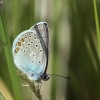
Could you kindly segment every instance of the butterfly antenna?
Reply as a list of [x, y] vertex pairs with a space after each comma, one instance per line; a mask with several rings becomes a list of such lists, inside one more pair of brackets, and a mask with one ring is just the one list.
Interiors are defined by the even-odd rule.
[[68, 79], [72, 79], [69, 77], [62, 76], [60, 75], [52, 74], [48, 74], [48, 75], [53, 76], [57, 76]]

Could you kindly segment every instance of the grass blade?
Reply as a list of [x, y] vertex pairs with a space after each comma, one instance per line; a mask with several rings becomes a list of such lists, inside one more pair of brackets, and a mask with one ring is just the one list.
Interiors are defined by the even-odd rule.
[[0, 100], [6, 100], [1, 93], [0, 91]]
[[100, 61], [100, 31], [99, 27], [100, 29], [98, 16], [97, 9], [96, 0], [93, 0], [94, 7], [95, 19], [96, 27], [97, 37], [98, 41], [97, 39], [98, 44], [98, 48], [99, 58]]
[[7, 31], [4, 18], [2, 10], [2, 6], [0, 6], [0, 37], [1, 35], [2, 42], [4, 49], [5, 54], [8, 67], [11, 79], [14, 92], [15, 96], [15, 99], [18, 100], [22, 100], [21, 93], [19, 86], [18, 79], [17, 77], [15, 68], [13, 62], [12, 56], [10, 43], [8, 37]]

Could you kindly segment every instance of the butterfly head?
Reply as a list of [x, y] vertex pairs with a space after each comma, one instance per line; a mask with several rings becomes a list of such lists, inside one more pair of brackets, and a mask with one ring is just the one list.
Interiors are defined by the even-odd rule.
[[47, 74], [45, 73], [41, 76], [42, 80], [46, 81], [49, 80], [50, 76]]

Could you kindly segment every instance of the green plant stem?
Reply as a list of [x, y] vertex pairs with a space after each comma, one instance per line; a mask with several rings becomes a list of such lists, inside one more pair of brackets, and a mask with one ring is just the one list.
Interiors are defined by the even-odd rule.
[[[25, 82], [29, 85], [30, 89], [34, 92], [38, 99], [38, 100], [42, 100], [42, 95], [41, 97], [39, 84], [40, 83], [42, 82], [38, 81], [32, 81], [25, 75], [27, 74], [23, 74], [23, 72], [18, 69], [17, 70], [17, 71], [20, 77], [24, 80], [25, 80]], [[35, 86], [35, 84], [36, 84], [36, 85]]]
[[2, 44], [4, 48], [5, 55], [8, 67], [8, 68], [10, 75], [12, 83], [13, 91], [14, 89], [15, 100], [22, 100], [21, 92], [19, 86], [18, 78], [17, 77], [16, 70], [14, 66], [13, 61], [11, 50], [11, 48], [8, 36], [6, 27], [4, 18], [2, 9], [2, 5], [0, 5], [0, 37], [1, 35]]
[[93, 0], [94, 7], [95, 19], [96, 27], [97, 37], [98, 47], [99, 59], [100, 61], [100, 31], [99, 27], [100, 29], [99, 22], [97, 9], [96, 0]]

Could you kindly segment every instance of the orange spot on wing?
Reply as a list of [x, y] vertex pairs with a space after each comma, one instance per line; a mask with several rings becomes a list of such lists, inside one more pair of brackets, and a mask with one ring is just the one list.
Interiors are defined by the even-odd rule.
[[21, 46], [22, 44], [23, 41], [24, 43], [24, 38], [21, 38], [19, 42], [18, 40], [17, 46]]
[[21, 38], [20, 42], [24, 42], [24, 38]]
[[16, 48], [14, 52], [17, 53], [19, 50], [19, 48]]
[[21, 42], [19, 42], [18, 41], [17, 46], [21, 46]]

